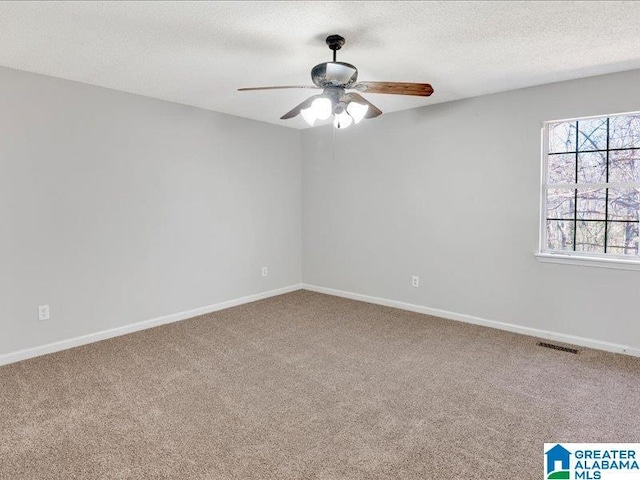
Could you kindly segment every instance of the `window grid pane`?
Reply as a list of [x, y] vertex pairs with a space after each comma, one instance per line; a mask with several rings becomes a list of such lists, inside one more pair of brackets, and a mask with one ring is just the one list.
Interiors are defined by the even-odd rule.
[[[607, 252], [608, 244], [608, 240], [609, 224], [606, 222], [609, 218], [609, 214], [608, 210], [609, 204], [609, 188], [607, 188], [605, 194], [605, 220], [604, 243], [603, 247], [605, 255]], [[608, 117], [606, 120], [606, 146], [607, 150], [606, 155], [606, 177], [605, 179], [608, 184], [609, 180], [609, 163], [610, 131], [610, 120]]]
[[[592, 118], [547, 125], [548, 151], [546, 161], [546, 182], [553, 185], [574, 184], [576, 188], [545, 188], [546, 224], [544, 231], [544, 245], [547, 250], [588, 252], [594, 254], [639, 255], [640, 207], [640, 190], [634, 183], [640, 180], [640, 114], [609, 117]], [[612, 188], [606, 187], [611, 180], [617, 185]]]

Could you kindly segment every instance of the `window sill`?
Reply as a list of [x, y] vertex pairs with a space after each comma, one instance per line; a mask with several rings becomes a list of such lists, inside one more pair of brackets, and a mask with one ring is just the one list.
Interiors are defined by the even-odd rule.
[[635, 270], [640, 271], [640, 260], [631, 260], [616, 258], [608, 258], [574, 255], [551, 253], [535, 253], [537, 260], [543, 263], [550, 263], [580, 266], [585, 266], [603, 268], [629, 270]]

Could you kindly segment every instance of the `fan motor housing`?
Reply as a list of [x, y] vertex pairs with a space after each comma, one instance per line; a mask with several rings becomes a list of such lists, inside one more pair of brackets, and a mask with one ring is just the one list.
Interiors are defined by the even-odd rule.
[[313, 83], [317, 86], [322, 88], [327, 87], [349, 87], [357, 81], [357, 68], [350, 64], [343, 62], [327, 62], [316, 65], [311, 72], [311, 76]]

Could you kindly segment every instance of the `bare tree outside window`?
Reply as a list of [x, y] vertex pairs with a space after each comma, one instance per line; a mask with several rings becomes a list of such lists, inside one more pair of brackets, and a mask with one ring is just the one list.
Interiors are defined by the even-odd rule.
[[545, 199], [546, 221], [543, 237], [543, 250], [549, 252], [578, 252], [590, 255], [623, 256], [639, 256], [640, 220], [640, 113], [629, 114], [550, 123], [546, 124], [548, 144], [546, 159]]

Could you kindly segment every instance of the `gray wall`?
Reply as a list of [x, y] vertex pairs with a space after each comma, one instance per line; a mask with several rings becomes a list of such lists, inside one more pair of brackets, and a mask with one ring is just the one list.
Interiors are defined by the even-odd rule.
[[[0, 68], [0, 354], [54, 342], [295, 284], [301, 281], [301, 255], [304, 282], [534, 328], [640, 347], [640, 326], [637, 321], [640, 272], [541, 264], [532, 256], [537, 247], [540, 161], [540, 127], [543, 120], [640, 110], [639, 71], [543, 86], [387, 115], [341, 132], [323, 126], [302, 132], [77, 83]], [[51, 304], [52, 320], [38, 323], [36, 309], [39, 304]], [[421, 288], [410, 287], [410, 275], [421, 276]], [[260, 277], [261, 266], [269, 266], [269, 277]]]
[[[298, 283], [300, 279], [301, 184], [300, 175], [301, 135], [298, 131], [77, 83], [0, 68], [0, 354], [129, 324]], [[37, 305], [51, 304], [51, 321], [37, 322]], [[269, 266], [269, 277], [261, 278], [261, 266]]]
[[[638, 317], [640, 290], [640, 272], [539, 263], [533, 256], [538, 244], [541, 123], [546, 120], [640, 110], [640, 70], [548, 85], [390, 114], [334, 134], [330, 128], [314, 128], [303, 132], [303, 279], [305, 283], [415, 304], [538, 329], [640, 347], [640, 324]], [[421, 287], [412, 289], [409, 276], [420, 275]]]

